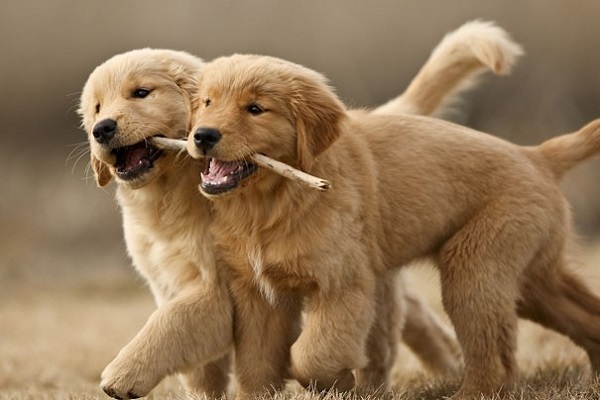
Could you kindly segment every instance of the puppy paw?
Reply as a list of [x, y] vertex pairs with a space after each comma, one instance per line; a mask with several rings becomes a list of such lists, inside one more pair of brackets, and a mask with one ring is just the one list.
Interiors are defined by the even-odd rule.
[[163, 378], [151, 373], [151, 368], [139, 362], [129, 360], [125, 360], [121, 357], [117, 357], [103, 370], [100, 386], [105, 393], [112, 398], [122, 400], [131, 399], [135, 399], [146, 396], [160, 381]]
[[115, 399], [119, 400], [132, 399], [136, 399], [140, 397], [142, 397], [132, 392], [128, 392], [125, 397], [122, 396], [118, 394], [117, 390], [113, 388], [103, 386], [102, 388], [105, 393], [109, 396]]
[[332, 373], [325, 375], [316, 376], [296, 374], [292, 371], [292, 373], [298, 382], [308, 390], [320, 393], [323, 395], [333, 390], [347, 392], [353, 390], [355, 387], [356, 380], [351, 370], [343, 370], [336, 373]]
[[355, 378], [350, 368], [339, 369], [321, 362], [321, 357], [311, 356], [308, 351], [297, 343], [292, 346], [291, 353], [291, 361], [290, 372], [293, 378], [297, 380], [301, 385], [308, 389], [320, 392], [326, 392], [332, 389], [344, 391], [348, 391], [353, 389], [355, 385]]

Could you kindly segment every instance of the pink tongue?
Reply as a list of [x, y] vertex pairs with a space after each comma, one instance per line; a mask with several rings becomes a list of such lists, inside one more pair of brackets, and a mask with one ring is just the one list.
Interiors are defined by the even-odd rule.
[[146, 154], [146, 149], [144, 148], [136, 148], [138, 149], [133, 149], [127, 152], [125, 159], [125, 168], [127, 169], [131, 169], [137, 166], [145, 156]]
[[207, 176], [208, 180], [216, 180], [220, 178], [223, 178], [233, 173], [238, 167], [240, 163], [234, 162], [226, 162], [220, 161], [216, 159], [211, 159], [210, 164], [209, 172]]

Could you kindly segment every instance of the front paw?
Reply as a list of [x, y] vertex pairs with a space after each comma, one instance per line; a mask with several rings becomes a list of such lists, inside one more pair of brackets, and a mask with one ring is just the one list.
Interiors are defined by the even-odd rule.
[[160, 381], [162, 378], [152, 373], [151, 367], [133, 359], [122, 357], [120, 355], [108, 365], [103, 372], [100, 386], [107, 395], [113, 398], [122, 400], [129, 399], [135, 399], [146, 396]]
[[312, 354], [307, 347], [303, 347], [299, 339], [292, 347], [291, 352], [291, 361], [290, 370], [291, 376], [307, 389], [314, 390], [325, 393], [333, 389], [343, 391], [350, 391], [355, 387], [356, 381], [351, 369], [335, 367], [324, 362], [322, 358]]

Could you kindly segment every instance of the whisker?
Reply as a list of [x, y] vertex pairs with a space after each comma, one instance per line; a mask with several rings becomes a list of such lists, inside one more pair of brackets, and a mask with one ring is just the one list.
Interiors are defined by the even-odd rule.
[[79, 108], [79, 104], [75, 103], [76, 104], [73, 104], [67, 108], [67, 113], [69, 114], [75, 111]]
[[73, 158], [75, 153], [75, 156], [79, 154], [80, 150], [81, 150], [82, 144], [76, 144], [78, 145], [74, 145], [70, 146], [73, 147], [69, 152], [66, 158], [66, 160], [65, 164]]
[[251, 155], [255, 153], [252, 149], [246, 142], [244, 139], [244, 142], [240, 143], [240, 149], [239, 151], [242, 156], [240, 159], [243, 159], [246, 164], [248, 163], [248, 158], [252, 156]]
[[75, 161], [71, 170], [71, 174], [74, 174], [75, 170], [76, 167], [78, 163], [82, 158], [88, 154], [89, 154], [89, 150], [85, 150], [87, 151], [81, 153], [77, 159]]
[[90, 181], [88, 180], [93, 180], [95, 179], [94, 174], [91, 170], [92, 169], [90, 161], [88, 161], [84, 170], [84, 177], [82, 178], [86, 183]]
[[73, 147], [73, 149], [68, 153], [65, 163], [66, 167], [71, 160], [76, 159], [78, 160], [81, 156], [81, 155], [86, 153], [90, 151], [89, 146], [88, 148], [88, 143], [87, 141], [86, 142], [82, 142], [75, 144], [69, 146]]

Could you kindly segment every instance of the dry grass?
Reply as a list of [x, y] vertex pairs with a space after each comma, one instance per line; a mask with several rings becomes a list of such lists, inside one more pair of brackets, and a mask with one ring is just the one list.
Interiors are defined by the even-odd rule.
[[[58, 290], [50, 288], [33, 290], [23, 287], [0, 291], [0, 399], [107, 399], [98, 388], [99, 377], [102, 370], [120, 348], [142, 325], [155, 306], [147, 290], [132, 282], [125, 282], [119, 287], [79, 287]], [[600, 382], [592, 382], [585, 354], [567, 339], [523, 320], [520, 331], [518, 359], [523, 375], [518, 391], [511, 399], [600, 399]], [[392, 394], [368, 396], [374, 398], [399, 399], [435, 399], [450, 394], [459, 386], [459, 376], [445, 382], [426, 375], [415, 358], [403, 347], [394, 373], [395, 390]], [[428, 294], [428, 300], [436, 309], [441, 310], [436, 275], [430, 268], [417, 268], [412, 282], [420, 291]], [[584, 263], [580, 269], [594, 287], [600, 289], [600, 271], [592, 267], [600, 258], [600, 246], [596, 246], [585, 252]], [[173, 377], [160, 384], [149, 399], [181, 399], [186, 397]], [[315, 399], [319, 397], [291, 387], [289, 392], [277, 395], [277, 399]], [[348, 397], [329, 393], [324, 399], [339, 400]]]

